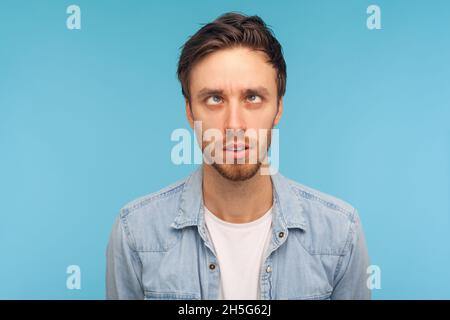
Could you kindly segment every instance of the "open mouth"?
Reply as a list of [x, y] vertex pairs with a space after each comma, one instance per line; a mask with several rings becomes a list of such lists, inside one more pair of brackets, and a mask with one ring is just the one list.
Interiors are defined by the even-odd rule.
[[233, 143], [226, 145], [223, 149], [226, 155], [224, 160], [226, 161], [227, 158], [236, 159], [248, 158], [249, 154], [249, 149], [250, 149], [248, 144], [240, 143]]
[[223, 150], [228, 151], [237, 152], [242, 151], [250, 149], [249, 148], [248, 144], [229, 144], [223, 148]]

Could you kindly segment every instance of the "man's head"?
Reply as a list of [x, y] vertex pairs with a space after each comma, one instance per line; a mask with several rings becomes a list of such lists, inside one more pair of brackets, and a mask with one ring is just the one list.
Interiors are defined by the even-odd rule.
[[[262, 20], [256, 16], [246, 16], [235, 13], [228, 13], [204, 26], [186, 42], [183, 47], [178, 66], [178, 74], [186, 104], [186, 112], [190, 125], [194, 128], [194, 121], [201, 121], [203, 130], [218, 129], [223, 135], [223, 141], [213, 141], [216, 145], [220, 144], [221, 148], [215, 148], [214, 152], [220, 149], [220, 154], [213, 152], [214, 157], [233, 158], [232, 163], [213, 163], [212, 166], [224, 177], [231, 180], [240, 181], [253, 177], [258, 171], [270, 145], [271, 130], [278, 122], [282, 113], [282, 98], [285, 92], [286, 82], [286, 67], [281, 46]], [[260, 135], [241, 135], [253, 130], [259, 133], [267, 130], [263, 140]], [[206, 149], [209, 142], [200, 137], [202, 152]], [[252, 151], [257, 155], [257, 162], [250, 161]]]

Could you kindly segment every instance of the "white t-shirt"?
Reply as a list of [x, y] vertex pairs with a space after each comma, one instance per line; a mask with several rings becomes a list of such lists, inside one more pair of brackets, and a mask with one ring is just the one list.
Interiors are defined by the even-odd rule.
[[227, 222], [217, 217], [204, 206], [205, 218], [205, 222], [216, 253], [219, 265], [220, 274], [219, 299], [234, 300], [238, 299], [255, 300], [260, 299], [260, 271], [263, 260], [263, 256], [270, 242], [272, 219], [272, 208], [268, 210], [265, 214], [256, 220], [246, 223], [233, 223]]

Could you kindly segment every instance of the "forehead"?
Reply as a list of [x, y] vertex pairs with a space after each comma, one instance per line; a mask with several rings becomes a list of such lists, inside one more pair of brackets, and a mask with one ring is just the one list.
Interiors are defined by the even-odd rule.
[[193, 94], [205, 87], [218, 89], [226, 91], [233, 91], [262, 86], [267, 88], [270, 91], [276, 92], [276, 69], [267, 61], [268, 57], [264, 52], [243, 47], [232, 48], [222, 49], [207, 55], [195, 64], [190, 73], [190, 89]]

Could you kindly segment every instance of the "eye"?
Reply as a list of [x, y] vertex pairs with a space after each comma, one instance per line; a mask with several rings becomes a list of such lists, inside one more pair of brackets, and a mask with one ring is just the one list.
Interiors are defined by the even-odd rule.
[[215, 96], [211, 96], [206, 100], [206, 104], [211, 105], [216, 105], [221, 103], [222, 102], [222, 98], [220, 96], [214, 95]]
[[256, 95], [249, 95], [247, 98], [248, 101], [252, 103], [258, 103], [262, 102], [262, 100], [260, 96]]

